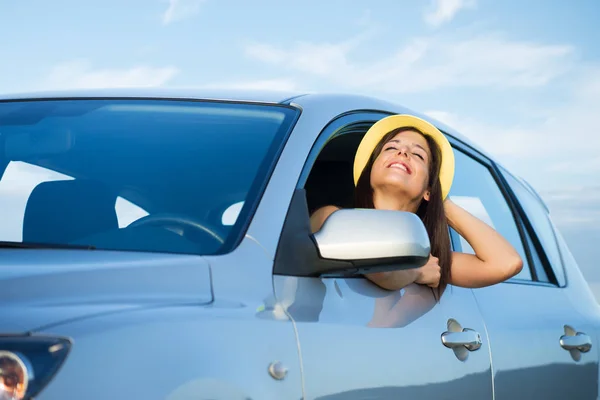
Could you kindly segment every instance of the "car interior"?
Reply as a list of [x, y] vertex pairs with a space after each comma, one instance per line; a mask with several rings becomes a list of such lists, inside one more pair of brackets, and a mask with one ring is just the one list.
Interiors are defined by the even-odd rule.
[[361, 123], [347, 126], [328, 141], [319, 153], [314, 163], [304, 186], [306, 193], [309, 215], [319, 208], [328, 205], [333, 205], [343, 208], [351, 207], [353, 203], [354, 184], [353, 173], [354, 156], [362, 138], [372, 124]]

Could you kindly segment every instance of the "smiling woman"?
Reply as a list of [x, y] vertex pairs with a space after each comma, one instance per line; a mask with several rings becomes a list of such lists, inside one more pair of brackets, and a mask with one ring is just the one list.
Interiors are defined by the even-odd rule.
[[[273, 161], [297, 116], [297, 110], [285, 106], [239, 103], [160, 100], [99, 100], [80, 100], [0, 101], [0, 208], [3, 215], [11, 216], [12, 223], [0, 226], [0, 242], [20, 241], [37, 246], [63, 246], [82, 245], [106, 249], [205, 254], [223, 253], [232, 248], [251, 213]], [[222, 222], [223, 205], [235, 202], [244, 202], [231, 224]], [[14, 193], [20, 193], [19, 202], [15, 201]]]
[[[453, 150], [445, 136], [431, 124], [419, 118], [407, 115], [395, 115], [382, 119], [373, 125], [364, 136], [357, 150], [354, 163], [355, 196], [354, 207], [411, 212], [418, 215], [426, 227], [431, 245], [431, 254], [427, 264], [417, 269], [366, 274], [367, 278], [385, 289], [398, 290], [414, 282], [436, 288], [439, 298], [448, 284], [466, 287], [482, 287], [501, 282], [518, 274], [522, 268], [523, 262], [519, 254], [508, 241], [491, 227], [447, 198], [453, 181], [455, 162]], [[451, 251], [449, 226], [463, 236], [475, 251], [475, 255]], [[338, 208], [333, 206], [326, 206], [316, 211], [311, 218], [311, 229], [315, 233]]]

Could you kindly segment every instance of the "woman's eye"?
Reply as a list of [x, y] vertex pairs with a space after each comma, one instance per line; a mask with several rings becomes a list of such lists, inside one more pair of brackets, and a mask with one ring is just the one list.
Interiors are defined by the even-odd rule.
[[415, 153], [413, 153], [414, 155], [418, 157], [422, 160], [424, 160], [424, 158], [421, 154]]
[[384, 150], [386, 151], [391, 150], [396, 150], [396, 148], [392, 146], [388, 147]]

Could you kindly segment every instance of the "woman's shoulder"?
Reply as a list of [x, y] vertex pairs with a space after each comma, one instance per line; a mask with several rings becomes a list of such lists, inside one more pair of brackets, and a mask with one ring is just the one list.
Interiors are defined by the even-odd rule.
[[320, 213], [325, 213], [330, 214], [341, 209], [341, 207], [333, 205], [327, 205], [319, 208], [312, 214], [313, 216]]
[[341, 209], [340, 207], [332, 205], [327, 205], [317, 209], [310, 217], [311, 230], [313, 233], [317, 231], [321, 228], [325, 221], [332, 213]]

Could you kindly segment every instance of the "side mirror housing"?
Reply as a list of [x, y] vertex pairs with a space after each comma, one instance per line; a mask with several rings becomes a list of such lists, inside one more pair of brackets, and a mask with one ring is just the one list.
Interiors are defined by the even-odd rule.
[[[344, 209], [335, 212], [326, 220], [322, 228], [313, 235], [321, 258], [327, 260], [347, 262], [351, 263], [362, 272], [371, 272], [417, 268], [426, 264], [430, 254], [430, 241], [424, 225], [418, 216], [414, 213], [397, 211], [366, 209]], [[322, 272], [327, 273], [327, 268]]]
[[334, 212], [326, 221], [321, 229], [314, 234], [311, 233], [306, 196], [303, 189], [297, 189], [293, 196], [280, 238], [274, 262], [273, 274], [300, 277], [339, 276], [344, 277], [367, 273], [417, 268], [426, 264], [430, 255], [430, 244], [428, 235], [422, 221], [415, 213], [368, 209], [345, 209]]

